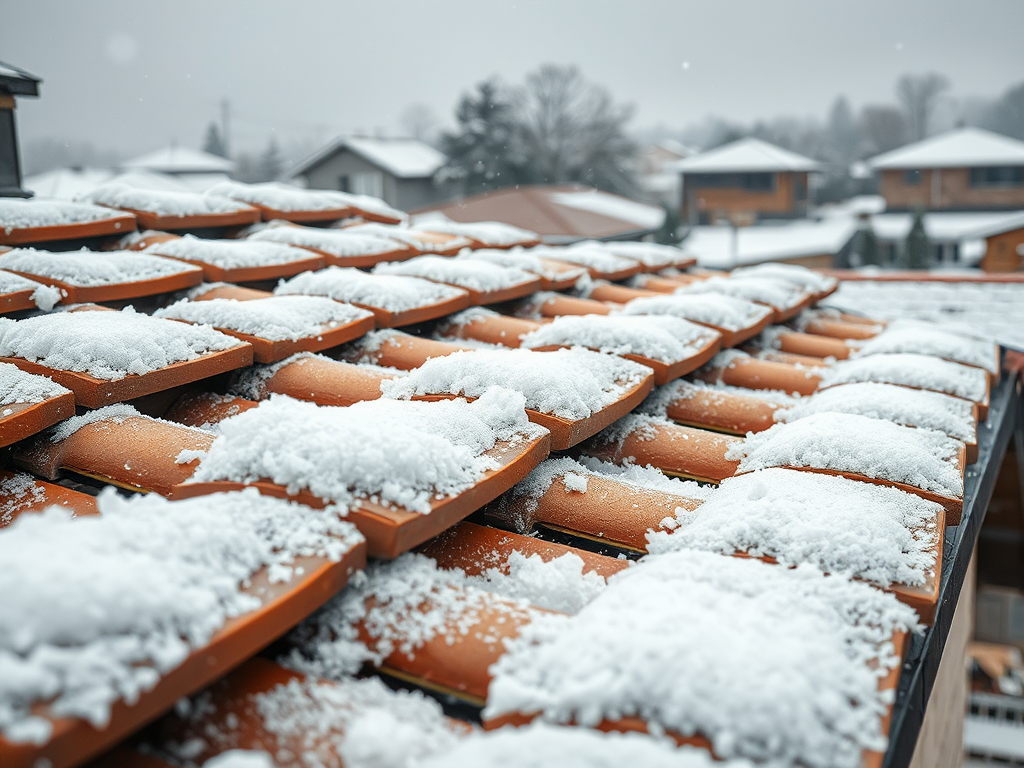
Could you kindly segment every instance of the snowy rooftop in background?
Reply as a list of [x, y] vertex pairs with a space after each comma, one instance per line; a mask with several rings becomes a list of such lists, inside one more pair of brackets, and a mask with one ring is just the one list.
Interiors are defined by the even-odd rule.
[[779, 171], [819, 171], [820, 165], [812, 159], [784, 149], [755, 138], [749, 137], [684, 159], [673, 165], [675, 170], [684, 173], [774, 172]]
[[498, 221], [535, 232], [549, 243], [564, 243], [590, 239], [613, 239], [625, 236], [636, 237], [658, 229], [664, 220], [664, 211], [659, 207], [578, 184], [560, 185], [523, 185], [505, 188], [436, 205], [418, 212], [438, 211], [453, 221], [465, 223], [488, 221]]
[[[924, 226], [929, 239], [935, 242], [958, 242], [991, 236], [1016, 229], [1024, 228], [1024, 211], [997, 211], [995, 212], [929, 212], [924, 215]], [[905, 239], [913, 223], [913, 215], [909, 213], [883, 213], [872, 217], [872, 227], [877, 237], [883, 240], [900, 240]]]
[[690, 255], [696, 258], [700, 267], [723, 268], [820, 255], [831, 255], [840, 251], [855, 233], [857, 225], [854, 219], [847, 217], [837, 217], [820, 221], [798, 220], [781, 224], [768, 224], [737, 228], [737, 252], [735, 260], [732, 253], [733, 237], [732, 227], [726, 226], [699, 226], [693, 228], [681, 247]]
[[965, 127], [923, 140], [877, 156], [867, 161], [873, 169], [937, 168], [1008, 165], [1024, 165], [1024, 142], [977, 128]]
[[1024, 351], [1024, 282], [985, 282], [844, 280], [836, 293], [827, 299], [826, 305], [851, 312], [884, 319], [909, 318], [946, 323], [953, 330], [960, 330], [974, 336], [978, 335]]
[[294, 177], [302, 174], [328, 157], [344, 149], [350, 150], [393, 176], [400, 178], [422, 178], [431, 176], [447, 161], [445, 155], [423, 142], [415, 139], [355, 137], [340, 137], [298, 164], [289, 172], [288, 177]]
[[126, 170], [143, 170], [174, 174], [213, 173], [232, 173], [236, 166], [235, 162], [206, 152], [172, 145], [156, 151], [133, 158], [122, 163], [121, 167]]

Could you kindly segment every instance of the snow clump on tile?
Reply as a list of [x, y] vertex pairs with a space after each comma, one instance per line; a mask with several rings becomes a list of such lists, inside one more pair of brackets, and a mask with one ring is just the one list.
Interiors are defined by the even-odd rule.
[[520, 249], [507, 250], [480, 249], [460, 254], [457, 258], [475, 261], [485, 261], [499, 266], [515, 268], [529, 272], [549, 280], [579, 279], [589, 274], [583, 266], [566, 265], [567, 269], [563, 270], [556, 270], [536, 256]]
[[52, 279], [77, 287], [89, 287], [104, 286], [158, 279], [176, 275], [201, 272], [201, 268], [172, 259], [131, 251], [94, 252], [85, 250], [66, 252], [51, 252], [25, 248], [19, 248], [0, 255], [0, 268], [30, 274], [41, 280]]
[[0, 587], [7, 596], [0, 620], [0, 697], [0, 730], [9, 741], [43, 743], [52, 735], [50, 722], [31, 713], [32, 703], [47, 700], [56, 717], [82, 717], [101, 730], [108, 722], [112, 705], [120, 699], [131, 703], [208, 641], [229, 619], [261, 607], [260, 598], [242, 591], [241, 585], [263, 567], [271, 568], [283, 580], [290, 580], [295, 556], [320, 556], [336, 561], [364, 539], [334, 511], [310, 509], [248, 491], [173, 502], [154, 495], [123, 498], [109, 490], [98, 497], [100, 516], [74, 519], [59, 506], [37, 515], [22, 516], [0, 536]]
[[266, 227], [254, 232], [247, 237], [246, 241], [280, 243], [324, 252], [340, 259], [352, 257], [391, 253], [406, 248], [401, 242], [372, 234], [346, 230], [325, 229], [297, 226], [283, 225]]
[[369, 311], [321, 297], [281, 296], [247, 301], [220, 299], [195, 302], [183, 300], [155, 312], [154, 317], [182, 320], [234, 331], [273, 341], [296, 340], [317, 336], [334, 328], [372, 317]]
[[725, 455], [727, 459], [740, 462], [738, 472], [745, 472], [774, 467], [812, 468], [852, 473], [874, 479], [896, 482], [949, 497], [960, 498], [963, 493], [963, 480], [958, 465], [958, 456], [962, 443], [936, 431], [901, 426], [885, 421], [846, 413], [817, 413], [789, 423], [778, 424], [763, 432], [750, 435], [732, 445]]
[[211, 240], [198, 238], [192, 235], [185, 235], [184, 237], [151, 244], [143, 252], [215, 266], [224, 269], [236, 269], [275, 266], [315, 258], [308, 251], [285, 244], [252, 240]]
[[9, 474], [0, 472], [0, 528], [8, 525], [16, 513], [34, 506], [42, 502], [45, 498], [45, 490], [36, 481], [34, 477], [26, 473], [14, 472]]
[[223, 181], [208, 189], [206, 193], [284, 212], [333, 210], [348, 207], [341, 196], [330, 190], [303, 189], [286, 184], [275, 182], [248, 184], [235, 181]]
[[634, 260], [639, 262], [649, 269], [661, 269], [675, 266], [688, 260], [684, 252], [675, 246], [646, 242], [612, 241], [608, 242], [586, 241], [582, 243], [577, 243], [572, 247], [581, 247], [585, 245], [595, 245], [615, 255]]
[[704, 552], [686, 551], [645, 557], [637, 565], [610, 578], [607, 588], [575, 616], [536, 619], [507, 644], [509, 651], [494, 664], [484, 719], [515, 713], [537, 713], [543, 721], [587, 725], [639, 716], [655, 734], [663, 731], [708, 737], [718, 757], [741, 757], [783, 765], [798, 763], [814, 768], [851, 768], [861, 765], [863, 749], [882, 750], [887, 743], [880, 726], [892, 693], [878, 691], [879, 679], [901, 663], [891, 642], [894, 632], [917, 627], [913, 611], [891, 595], [842, 576], [826, 576], [810, 565], [792, 569]]
[[879, 354], [852, 360], [840, 361], [833, 366], [820, 371], [822, 388], [843, 384], [863, 382], [873, 382], [886, 383], [940, 392], [976, 402], [984, 402], [988, 393], [988, 376], [983, 370], [921, 354]]
[[0, 363], [0, 407], [20, 403], [26, 403], [35, 404], [70, 393], [69, 390], [44, 376], [26, 373], [10, 363]]
[[293, 294], [326, 296], [337, 301], [372, 307], [391, 312], [402, 312], [439, 303], [466, 295], [464, 290], [418, 278], [369, 274], [353, 268], [330, 267], [316, 272], [306, 272], [278, 285], [275, 295], [289, 295]]
[[433, 358], [404, 377], [383, 383], [380, 390], [389, 398], [409, 398], [419, 395], [451, 394], [477, 398], [493, 386], [503, 386], [525, 395], [527, 408], [543, 413], [574, 420], [586, 418], [615, 402], [651, 376], [649, 368], [627, 360], [578, 348], [544, 352], [521, 350], [477, 350]]
[[417, 277], [443, 283], [452, 284], [465, 289], [482, 292], [492, 292], [515, 287], [536, 280], [536, 275], [519, 269], [500, 266], [486, 262], [467, 259], [456, 259], [439, 256], [420, 256], [407, 261], [379, 264], [374, 269], [375, 275], [385, 275]]
[[793, 406], [776, 412], [775, 421], [790, 422], [818, 413], [829, 412], [849, 413], [893, 422], [904, 426], [919, 427], [938, 431], [964, 442], [975, 442], [976, 436], [974, 406], [971, 402], [944, 394], [925, 390], [918, 390], [887, 384], [866, 382], [837, 386], [817, 392], [812, 396], [795, 400]]
[[52, 200], [19, 200], [7, 198], [0, 198], [0, 229], [8, 235], [17, 230], [88, 223], [127, 215], [120, 211], [113, 211], [108, 208], [93, 205]]
[[985, 369], [994, 374], [998, 373], [999, 358], [997, 346], [991, 342], [969, 338], [913, 321], [895, 321], [879, 334], [864, 343], [850, 355], [855, 358], [879, 354], [910, 353], [933, 356]]
[[695, 322], [731, 331], [738, 331], [755, 325], [773, 313], [770, 308], [742, 299], [717, 293], [705, 293], [682, 296], [672, 295], [643, 297], [631, 300], [622, 307], [621, 312], [626, 315], [671, 315]]
[[55, 370], [84, 373], [99, 379], [115, 381], [130, 375], [143, 375], [179, 362], [193, 360], [205, 355], [237, 346], [243, 342], [207, 327], [187, 325], [138, 313], [129, 307], [121, 311], [90, 311], [42, 315], [15, 321], [0, 317], [0, 356], [21, 358]]
[[417, 218], [414, 222], [414, 226], [421, 231], [457, 235], [468, 238], [491, 248], [505, 248], [538, 241], [540, 237], [537, 233], [502, 222], [489, 221], [473, 222], [455, 222], [441, 215], [437, 216], [428, 214]]
[[695, 356], [720, 336], [717, 332], [677, 317], [667, 316], [614, 316], [587, 315], [560, 317], [523, 337], [522, 347], [528, 349], [547, 346], [580, 346], [615, 355], [633, 354], [668, 364], [682, 361]]
[[791, 283], [780, 279], [768, 277], [713, 277], [706, 280], [697, 281], [677, 289], [674, 295], [685, 295], [707, 293], [721, 294], [767, 305], [779, 309], [788, 309], [797, 305], [807, 297], [806, 293]]
[[160, 216], [174, 216], [181, 217], [202, 215], [232, 213], [243, 211], [252, 210], [251, 206], [220, 196], [190, 192], [142, 189], [118, 182], [111, 182], [100, 186], [89, 192], [79, 196], [77, 200], [120, 209], [141, 211]]
[[26, 291], [32, 291], [30, 298], [38, 309], [49, 312], [62, 298], [60, 290], [53, 286], [46, 285], [10, 272], [0, 271], [0, 296]]
[[573, 247], [541, 246], [526, 250], [526, 253], [541, 258], [581, 265], [598, 273], [614, 273], [637, 268], [637, 260], [616, 255], [600, 247], [594, 247], [589, 244]]
[[730, 274], [735, 277], [768, 277], [788, 282], [809, 293], [821, 293], [830, 291], [836, 287], [838, 282], [835, 278], [819, 273], [799, 265], [779, 263], [765, 263], [748, 267], [744, 267], [733, 270]]
[[364, 500], [428, 514], [431, 501], [455, 496], [471, 487], [498, 464], [484, 453], [500, 442], [538, 438], [545, 430], [528, 423], [521, 394], [494, 387], [470, 404], [464, 400], [428, 402], [365, 401], [346, 407], [322, 407], [275, 394], [257, 407], [221, 422], [219, 435], [189, 482], [227, 481], [247, 484], [263, 479], [285, 487], [290, 495], [306, 490], [316, 497], [348, 507]]
[[648, 532], [649, 552], [656, 553], [689, 548], [730, 555], [742, 551], [754, 557], [773, 557], [786, 566], [810, 563], [829, 573], [849, 575], [887, 587], [894, 583], [921, 587], [935, 571], [940, 505], [901, 490], [829, 475], [782, 469], [768, 469], [724, 480], [718, 490], [698, 509], [677, 511], [678, 527], [670, 533]]

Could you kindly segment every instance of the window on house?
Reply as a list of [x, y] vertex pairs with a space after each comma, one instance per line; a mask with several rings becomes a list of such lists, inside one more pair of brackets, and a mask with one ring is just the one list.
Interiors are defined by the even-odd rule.
[[343, 192], [350, 192], [350, 178], [347, 174], [345, 175], [340, 175], [338, 182], [338, 189]]
[[358, 172], [350, 174], [350, 192], [357, 194], [363, 194], [381, 198], [383, 197], [384, 178], [382, 173], [378, 171], [371, 171], [369, 172]]
[[970, 173], [970, 186], [975, 187], [993, 187], [1024, 186], [1024, 166], [994, 166], [990, 167], [971, 168]]
[[745, 173], [741, 175], [741, 185], [744, 190], [761, 192], [774, 190], [775, 184], [775, 173]]
[[904, 170], [904, 184], [910, 186], [916, 186], [922, 184], [922, 174], [921, 170], [914, 169]]

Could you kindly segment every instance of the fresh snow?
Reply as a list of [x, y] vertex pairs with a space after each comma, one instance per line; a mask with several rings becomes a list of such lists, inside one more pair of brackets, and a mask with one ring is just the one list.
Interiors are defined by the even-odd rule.
[[13, 364], [0, 362], [0, 408], [18, 403], [36, 404], [71, 392], [67, 389], [46, 377], [23, 372]]
[[795, 306], [806, 297], [806, 293], [792, 283], [780, 278], [765, 276], [735, 277], [717, 277], [701, 280], [681, 287], [675, 291], [675, 295], [685, 295], [706, 293], [721, 294], [782, 309], [787, 309]]
[[964, 337], [916, 321], [896, 320], [876, 336], [863, 342], [850, 356], [855, 358], [879, 354], [892, 354], [907, 353], [929, 355], [985, 369], [994, 374], [999, 372], [999, 359], [995, 345], [990, 342]]
[[206, 193], [284, 212], [319, 211], [345, 208], [348, 204], [336, 192], [325, 190], [303, 189], [286, 184], [275, 182], [248, 184], [235, 181], [223, 181], [210, 188]]
[[829, 368], [821, 369], [821, 389], [841, 384], [864, 382], [878, 382], [936, 391], [977, 402], [983, 402], [988, 392], [988, 376], [983, 370], [921, 354], [879, 354], [852, 360], [841, 361]]
[[726, 455], [726, 459], [739, 461], [738, 473], [774, 467], [808, 468], [850, 472], [874, 479], [896, 482], [955, 498], [963, 495], [963, 479], [957, 464], [957, 457], [962, 443], [936, 431], [900, 426], [886, 421], [845, 413], [817, 413], [789, 423], [777, 424], [764, 432], [752, 434], [732, 445]]
[[601, 248], [589, 246], [576, 247], [539, 246], [525, 251], [527, 254], [540, 258], [584, 266], [595, 271], [605, 273], [612, 273], [637, 267], [637, 260], [618, 256]]
[[426, 214], [415, 218], [414, 226], [424, 232], [435, 232], [465, 237], [489, 247], [508, 247], [540, 240], [539, 234], [505, 223], [492, 221], [472, 222], [456, 222], [439, 215]]
[[682, 508], [675, 515], [679, 525], [671, 533], [648, 532], [649, 552], [658, 553], [683, 549], [696, 549], [730, 555], [740, 551], [755, 557], [773, 557], [786, 566], [810, 563], [832, 574], [844, 574], [886, 587], [894, 583], [915, 586], [924, 586], [929, 575], [934, 576], [937, 553], [939, 504], [901, 490], [829, 475], [774, 468], [726, 479], [704, 504], [692, 511]]
[[639, 262], [646, 267], [659, 269], [676, 266], [686, 259], [684, 252], [677, 247], [655, 243], [641, 242], [617, 241], [601, 242], [591, 240], [574, 244], [572, 248], [583, 247], [591, 248], [596, 247], [618, 256]]
[[465, 295], [461, 289], [418, 278], [410, 277], [370, 274], [351, 268], [330, 267], [316, 272], [306, 272], [279, 284], [275, 291], [277, 295], [299, 294], [325, 296], [335, 300], [372, 307], [392, 312], [402, 312], [439, 303]]
[[792, 284], [804, 292], [813, 293], [818, 293], [831, 290], [836, 286], [838, 281], [834, 278], [814, 271], [799, 265], [774, 262], [739, 268], [732, 271], [731, 275], [736, 278], [761, 277], [767, 277], [784, 281]]
[[655, 230], [662, 226], [665, 218], [664, 210], [659, 206], [638, 202], [628, 198], [594, 189], [584, 191], [550, 192], [550, 200], [555, 204], [622, 221], [632, 225], [637, 229]]
[[460, 249], [469, 247], [472, 243], [468, 238], [452, 235], [452, 239], [442, 243], [435, 242], [435, 238], [426, 236], [427, 230], [419, 230], [405, 226], [372, 222], [353, 224], [343, 224], [342, 228], [348, 231], [371, 234], [400, 242], [420, 252], [427, 253], [455, 248]]
[[126, 210], [135, 210], [149, 213], [159, 216], [174, 216], [181, 217], [201, 215], [233, 213], [241, 211], [252, 210], [251, 206], [237, 201], [215, 195], [186, 192], [141, 189], [121, 183], [112, 182], [100, 186], [80, 196], [79, 201]]
[[621, 312], [626, 315], [669, 315], [731, 331], [738, 331], [756, 324], [773, 313], [770, 308], [742, 299], [718, 293], [699, 293], [701, 294], [655, 296], [633, 299], [624, 305]]
[[724, 758], [744, 757], [777, 765], [801, 764], [813, 768], [853, 768], [861, 765], [863, 749], [883, 750], [886, 743], [880, 723], [892, 693], [878, 691], [879, 679], [901, 663], [890, 641], [895, 631], [917, 627], [913, 611], [889, 594], [842, 576], [825, 576], [811, 565], [788, 569], [762, 562], [694, 551], [651, 555], [610, 579], [608, 587], [574, 617], [540, 617], [524, 628], [493, 667], [484, 719], [512, 713], [537, 713], [543, 721], [591, 726], [632, 716], [641, 717], [655, 734], [663, 730], [708, 737], [717, 756]]
[[186, 235], [181, 238], [154, 243], [145, 248], [145, 252], [153, 254], [211, 265], [225, 269], [235, 269], [273, 266], [311, 259], [309, 252], [287, 244], [249, 239], [245, 240], [212, 240], [198, 238], [192, 235]]
[[29, 274], [42, 281], [49, 279], [57, 280], [75, 287], [97, 287], [152, 280], [186, 273], [201, 273], [201, 268], [172, 259], [131, 251], [113, 251], [99, 252], [89, 251], [51, 252], [19, 247], [0, 255], [0, 268]]
[[315, 510], [248, 491], [173, 502], [154, 495], [123, 498], [109, 489], [97, 498], [100, 516], [74, 519], [62, 507], [18, 518], [0, 537], [0, 588], [6, 596], [0, 622], [0, 730], [9, 741], [43, 743], [52, 735], [50, 722], [31, 713], [32, 703], [46, 700], [56, 716], [82, 717], [101, 730], [108, 722], [112, 705], [121, 699], [131, 703], [210, 639], [228, 619], [260, 608], [260, 598], [240, 591], [255, 572], [268, 567], [279, 580], [291, 580], [295, 556], [322, 556], [337, 561], [363, 538], [333, 510]]
[[367, 401], [344, 407], [324, 407], [276, 395], [252, 409], [221, 422], [220, 433], [189, 482], [228, 481], [247, 484], [263, 479], [285, 487], [291, 495], [307, 489], [315, 497], [349, 507], [365, 499], [427, 515], [432, 500], [450, 498], [468, 489], [499, 465], [484, 453], [502, 441], [537, 438], [544, 430], [527, 422], [522, 395], [495, 387], [470, 404], [463, 400], [428, 402]]
[[396, 398], [444, 394], [478, 397], [494, 386], [506, 387], [525, 395], [525, 407], [539, 412], [573, 420], [586, 418], [615, 402], [651, 374], [645, 366], [624, 359], [577, 348], [545, 352], [511, 349], [460, 352], [431, 359], [405, 377], [381, 383], [385, 397]]
[[0, 198], [0, 228], [8, 235], [17, 230], [87, 223], [125, 215], [122, 211], [113, 211], [108, 208], [93, 205], [52, 200], [24, 200], [8, 198]]
[[674, 316], [614, 316], [588, 315], [560, 317], [528, 334], [522, 340], [522, 347], [528, 349], [547, 346], [580, 346], [616, 355], [632, 354], [669, 364], [692, 358], [720, 336], [717, 332]]
[[25, 473], [16, 472], [6, 476], [0, 473], [0, 528], [9, 525], [15, 514], [21, 511], [32, 507], [42, 502], [46, 495], [44, 489], [38, 485], [34, 477]]
[[536, 276], [520, 269], [500, 266], [482, 261], [435, 256], [420, 256], [407, 261], [379, 264], [374, 269], [374, 274], [381, 275], [417, 277], [443, 283], [452, 284], [465, 289], [482, 292], [492, 292], [514, 287], [536, 280]]
[[458, 258], [474, 261], [485, 261], [500, 266], [514, 268], [529, 272], [549, 280], [560, 280], [574, 278], [578, 280], [589, 274], [584, 267], [566, 264], [567, 271], [556, 271], [542, 261], [539, 257], [521, 249], [505, 250], [480, 249], [461, 253]]
[[327, 229], [287, 225], [264, 227], [247, 236], [246, 241], [257, 242], [272, 242], [313, 249], [341, 258], [390, 253], [404, 249], [404, 245], [398, 241], [373, 234], [350, 230]]
[[61, 300], [61, 294], [59, 289], [29, 279], [13, 273], [0, 270], [0, 296], [31, 290], [30, 298], [39, 310], [49, 311]]
[[219, 299], [195, 302], [183, 300], [155, 312], [154, 317], [182, 320], [234, 331], [273, 341], [296, 340], [317, 336], [333, 328], [371, 317], [371, 312], [327, 298], [300, 296], [276, 296], [270, 298], [242, 301]]
[[552, 765], [561, 768], [620, 768], [624, 766], [643, 766], [647, 768], [754, 768], [746, 761], [714, 761], [706, 750], [690, 747], [678, 748], [670, 742], [635, 733], [605, 733], [588, 728], [556, 726], [544, 723], [535, 723], [521, 727], [508, 726], [490, 732], [474, 732], [456, 743], [453, 748], [415, 763], [415, 768], [545, 768]]
[[976, 437], [974, 406], [968, 401], [937, 392], [911, 389], [889, 384], [865, 382], [837, 386], [817, 392], [812, 396], [794, 401], [792, 407], [776, 412], [775, 421], [789, 422], [814, 414], [826, 412], [850, 413], [893, 422], [904, 426], [919, 427], [938, 431], [964, 442], [974, 442]]
[[207, 327], [186, 325], [137, 313], [129, 307], [120, 312], [108, 311], [89, 311], [41, 315], [16, 321], [0, 317], [0, 357], [17, 357], [57, 370], [84, 373], [103, 380], [120, 380], [129, 375], [143, 375], [179, 362], [186, 361], [242, 344], [238, 340]]

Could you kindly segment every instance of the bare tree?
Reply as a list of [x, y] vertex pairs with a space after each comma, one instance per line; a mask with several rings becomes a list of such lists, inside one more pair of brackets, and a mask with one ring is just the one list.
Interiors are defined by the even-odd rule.
[[868, 105], [862, 110], [860, 121], [861, 134], [865, 142], [864, 151], [867, 156], [871, 156], [892, 150], [905, 144], [908, 140], [909, 130], [906, 117], [899, 108], [883, 105]]
[[928, 134], [929, 122], [941, 96], [951, 85], [945, 76], [935, 73], [928, 73], [921, 75], [906, 74], [900, 77], [896, 85], [896, 95], [907, 116], [912, 139], [916, 141], [925, 138]]
[[983, 120], [983, 125], [988, 128], [1024, 141], [1024, 81], [1008, 89], [1003, 95], [989, 106]]
[[636, 148], [624, 129], [635, 111], [631, 105], [616, 104], [607, 90], [584, 79], [576, 67], [547, 64], [527, 76], [526, 86], [516, 93], [516, 114], [528, 163], [527, 173], [533, 181], [546, 183], [579, 182], [626, 195], [635, 194], [637, 190], [633, 167]]
[[412, 104], [404, 109], [399, 118], [399, 125], [405, 135], [432, 145], [437, 137], [439, 121], [432, 108], [425, 104]]

